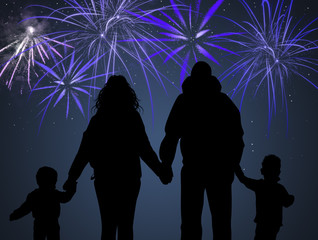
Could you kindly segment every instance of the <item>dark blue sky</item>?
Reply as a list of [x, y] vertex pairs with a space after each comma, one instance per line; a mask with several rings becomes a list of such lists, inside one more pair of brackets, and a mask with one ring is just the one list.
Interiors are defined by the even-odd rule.
[[[285, 111], [279, 108], [277, 114], [272, 120], [270, 132], [267, 127], [268, 119], [267, 96], [261, 92], [253, 98], [252, 91], [246, 95], [241, 112], [242, 124], [245, 132], [244, 139], [246, 145], [241, 163], [247, 176], [261, 179], [260, 168], [263, 157], [268, 154], [276, 154], [282, 159], [281, 182], [296, 199], [294, 205], [284, 211], [284, 225], [277, 238], [282, 240], [299, 239], [315, 239], [318, 234], [317, 223], [318, 210], [317, 206], [318, 198], [318, 147], [317, 137], [318, 133], [318, 115], [317, 111], [318, 101], [317, 89], [298, 77], [291, 77], [285, 87], [288, 98], [288, 132]], [[0, 203], [0, 238], [8, 240], [31, 239], [33, 222], [31, 214], [15, 222], [9, 222], [9, 214], [23, 202], [29, 192], [36, 188], [35, 175], [39, 167], [47, 165], [56, 169], [59, 175], [57, 187], [60, 190], [67, 176], [68, 169], [77, 151], [83, 133], [88, 122], [72, 104], [69, 118], [65, 120], [65, 105], [61, 104], [48, 112], [39, 133], [38, 134], [39, 120], [37, 115], [41, 108], [37, 105], [40, 100], [34, 96], [29, 97], [27, 93], [21, 94], [15, 89], [9, 91], [3, 83], [0, 87], [0, 108], [1, 112], [0, 123], [0, 180], [2, 193]], [[178, 149], [173, 167], [175, 180], [169, 185], [164, 187], [151, 171], [143, 164], [142, 186], [137, 204], [135, 223], [135, 239], [142, 240], [178, 239], [180, 235], [180, 171], [182, 158]], [[98, 207], [92, 181], [89, 180], [93, 170], [88, 166], [79, 180], [77, 192], [72, 201], [62, 206], [60, 221], [61, 229], [61, 239], [100, 239], [100, 221]], [[153, 147], [157, 153], [164, 134], [164, 125], [172, 105], [179, 92], [172, 84], [166, 84], [168, 95], [155, 80], [150, 81], [153, 97], [154, 121], [147, 88], [142, 71], [134, 67], [135, 89], [144, 110], [141, 115], [145, 124], [148, 135]], [[235, 179], [233, 186], [233, 216], [232, 220], [233, 240], [253, 239], [255, 226], [253, 221], [255, 214], [255, 195]], [[61, 5], [63, 1], [11, 1], [2, 0], [0, 4], [0, 20], [2, 37], [8, 31], [6, 23], [18, 20], [20, 13], [28, 4], [41, 2], [46, 5], [50, 2], [50, 6]], [[292, 13], [298, 19], [304, 17], [303, 21], [307, 22], [317, 17], [318, 5], [317, 1], [295, 0]], [[240, 21], [249, 20], [238, 0], [227, 0], [222, 4], [216, 13]], [[171, 81], [179, 82], [180, 69], [172, 63], [163, 64], [161, 59], [154, 60], [159, 68]], [[208, 207], [205, 206], [203, 214], [203, 240], [212, 238], [211, 221]], [[224, 59], [220, 67], [209, 61], [217, 77], [231, 65]], [[260, 12], [261, 0], [246, 1], [252, 6], [256, 6], [256, 11]], [[229, 26], [220, 24], [212, 27], [216, 33]], [[229, 92], [231, 84], [222, 81], [223, 92]], [[154, 6], [161, 6], [171, 1], [154, 1]], [[7, 35], [8, 39], [0, 41], [0, 49], [11, 41]], [[318, 83], [318, 75], [311, 74], [311, 80]], [[232, 99], [238, 107], [240, 102], [239, 97]], [[212, 1], [202, 0], [203, 4], [208, 7]], [[318, 40], [317, 32], [310, 38]], [[312, 57], [318, 59], [317, 51]], [[318, 22], [313, 26], [318, 27]]]

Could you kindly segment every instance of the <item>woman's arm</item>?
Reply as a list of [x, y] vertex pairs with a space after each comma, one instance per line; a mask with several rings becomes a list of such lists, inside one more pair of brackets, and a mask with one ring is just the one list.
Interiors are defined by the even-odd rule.
[[154, 151], [150, 143], [147, 135], [145, 129], [143, 122], [139, 114], [137, 112], [136, 115], [136, 121], [135, 126], [137, 131], [136, 133], [136, 137], [139, 138], [138, 143], [139, 154], [142, 159], [153, 172], [158, 176], [160, 176], [161, 170], [162, 167], [157, 155]]
[[71, 166], [68, 174], [68, 178], [64, 184], [63, 187], [64, 190], [71, 190], [74, 185], [84, 169], [88, 163], [89, 159], [89, 149], [90, 143], [89, 145], [90, 140], [87, 132], [86, 130], [83, 134], [82, 140], [79, 149]]

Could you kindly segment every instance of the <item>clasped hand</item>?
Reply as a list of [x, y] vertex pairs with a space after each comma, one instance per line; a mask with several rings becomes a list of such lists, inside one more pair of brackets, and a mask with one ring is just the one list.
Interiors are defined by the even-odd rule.
[[173, 176], [173, 172], [171, 166], [166, 165], [162, 164], [162, 165], [159, 177], [161, 182], [165, 185], [169, 184], [170, 183], [171, 183]]

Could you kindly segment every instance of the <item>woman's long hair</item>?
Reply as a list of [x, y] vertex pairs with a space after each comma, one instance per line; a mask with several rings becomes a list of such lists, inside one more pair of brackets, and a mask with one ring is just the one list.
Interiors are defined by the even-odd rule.
[[110, 109], [121, 111], [139, 110], [141, 107], [139, 104], [139, 100], [137, 97], [135, 91], [131, 87], [127, 81], [124, 76], [118, 75], [112, 75], [108, 80], [104, 87], [101, 90], [96, 100], [96, 103], [94, 107], [97, 111], [104, 111]]

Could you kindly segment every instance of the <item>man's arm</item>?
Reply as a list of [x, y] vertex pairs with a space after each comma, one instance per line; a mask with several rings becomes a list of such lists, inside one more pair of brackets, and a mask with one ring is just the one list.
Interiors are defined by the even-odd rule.
[[177, 147], [177, 145], [182, 134], [182, 110], [184, 103], [184, 97], [182, 93], [181, 95], [179, 95], [174, 104], [168, 117], [165, 127], [165, 136], [160, 146], [159, 155], [162, 162], [165, 166], [171, 166], [174, 159]]
[[163, 165], [167, 166], [171, 166], [173, 162], [176, 152], [178, 141], [179, 143], [179, 139], [177, 136], [166, 134], [164, 138], [161, 143], [159, 153], [160, 158], [162, 161]]
[[181, 124], [182, 126], [182, 109], [184, 98], [183, 94], [179, 95], [174, 104], [168, 117], [165, 128], [165, 136], [161, 143], [159, 153], [160, 158], [162, 162], [162, 167], [163, 171], [162, 178], [162, 182], [167, 181], [171, 182], [173, 177], [172, 164], [175, 156], [178, 143], [181, 137], [182, 129]]
[[229, 139], [231, 139], [231, 143], [232, 149], [231, 153], [233, 161], [234, 166], [240, 164], [241, 159], [245, 145], [243, 139], [244, 132], [241, 121], [241, 117], [240, 112], [231, 99], [226, 96], [226, 98], [230, 107], [230, 115], [229, 119], [228, 126], [230, 129], [229, 133], [230, 135]]

